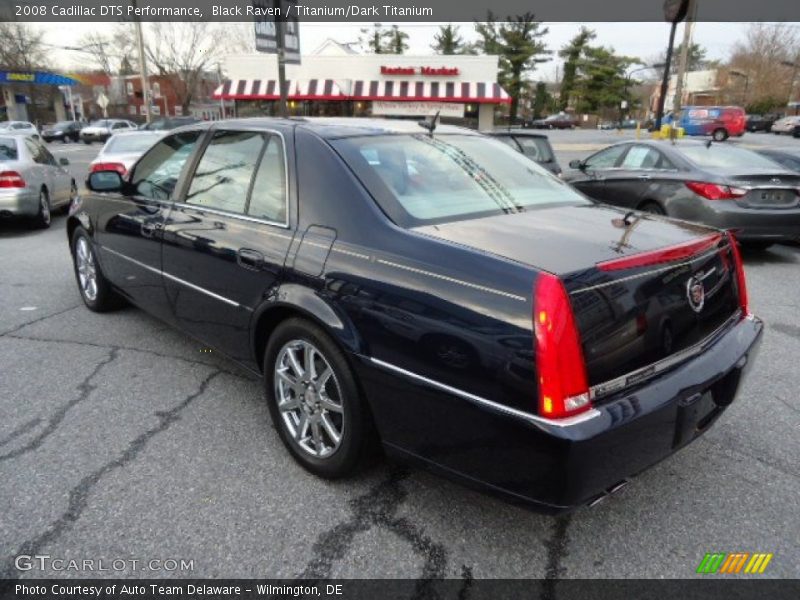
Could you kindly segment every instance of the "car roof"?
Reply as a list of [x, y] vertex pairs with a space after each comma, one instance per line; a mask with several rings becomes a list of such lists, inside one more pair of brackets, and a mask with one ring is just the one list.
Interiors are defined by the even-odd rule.
[[529, 137], [534, 137], [544, 139], [548, 139], [546, 134], [535, 132], [528, 129], [520, 128], [499, 128], [494, 130], [485, 132], [483, 133], [490, 135], [517, 135]]
[[764, 147], [756, 149], [755, 151], [760, 153], [767, 154], [786, 154], [794, 156], [800, 156], [800, 147], [790, 147]]
[[[278, 128], [295, 127], [306, 129], [326, 139], [334, 139], [346, 137], [393, 134], [425, 133], [424, 129], [419, 126], [420, 120], [405, 120], [345, 117], [312, 117], [290, 118], [257, 117], [251, 118], [235, 119], [204, 123], [218, 127]], [[435, 134], [443, 134], [454, 133], [480, 135], [474, 130], [440, 123], [435, 130]], [[200, 123], [187, 126], [187, 129], [197, 127]]]

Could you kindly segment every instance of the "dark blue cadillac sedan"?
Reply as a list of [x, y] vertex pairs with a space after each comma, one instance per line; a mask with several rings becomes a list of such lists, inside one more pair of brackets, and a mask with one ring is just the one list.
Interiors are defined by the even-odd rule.
[[593, 502], [624, 485], [628, 478], [690, 443], [710, 427], [733, 400], [762, 333], [762, 323], [749, 312], [742, 264], [733, 236], [714, 229], [594, 203], [507, 145], [469, 130], [444, 126], [424, 129], [412, 122], [345, 119], [245, 119], [184, 127], [159, 140], [124, 176], [116, 171], [94, 171], [86, 182], [90, 192], [73, 203], [67, 225], [79, 290], [89, 310], [106, 311], [127, 300], [202, 341], [262, 376], [271, 416], [288, 451], [308, 470], [323, 477], [343, 477], [378, 450], [538, 509], [553, 512]]

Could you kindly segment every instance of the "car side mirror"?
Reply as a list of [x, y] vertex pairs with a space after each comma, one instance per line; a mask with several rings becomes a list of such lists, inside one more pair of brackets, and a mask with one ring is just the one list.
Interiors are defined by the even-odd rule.
[[62, 166], [69, 166], [70, 163], [68, 159], [64, 157], [63, 157], [59, 159], [59, 164]]
[[112, 170], [107, 171], [97, 171], [90, 173], [86, 183], [87, 188], [92, 191], [108, 193], [121, 191], [123, 186], [123, 180], [119, 172]]
[[573, 159], [575, 160], [570, 161], [569, 166], [570, 168], [579, 170], [583, 171], [586, 167], [586, 163], [584, 161], [577, 159]]

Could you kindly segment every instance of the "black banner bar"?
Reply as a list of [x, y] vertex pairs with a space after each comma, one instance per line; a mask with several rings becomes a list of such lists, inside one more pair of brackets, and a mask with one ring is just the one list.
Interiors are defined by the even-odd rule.
[[184, 579], [168, 580], [95, 579], [53, 580], [0, 580], [0, 597], [4, 600], [83, 600], [87, 599], [118, 600], [194, 599], [211, 598], [219, 600], [292, 599], [296, 598], [330, 600], [455, 599], [508, 599], [517, 598], [549, 600], [585, 599], [590, 600], [622, 599], [629, 600], [663, 600], [677, 598], [681, 600], [762, 600], [796, 600], [800, 595], [800, 581], [718, 576], [705, 577], [688, 580], [558, 580], [554, 579], [534, 580], [425, 579], [415, 580], [193, 580]]
[[[550, 22], [642, 22], [664, 20], [664, 0], [574, 0], [567, 2], [560, 0], [488, 0], [384, 0], [378, 3], [367, 0], [304, 0], [283, 5], [293, 12], [280, 18], [313, 22], [463, 22], [486, 21], [488, 9], [499, 20], [530, 12], [539, 20]], [[245, 21], [252, 22], [275, 17], [255, 14], [254, 10], [265, 3], [245, 0], [139, 0], [134, 4], [129, 0], [0, 0], [0, 21], [54, 22], [61, 21], [130, 21], [137, 18], [143, 21]], [[697, 21], [724, 22], [792, 21], [800, 20], [800, 3], [784, 0], [703, 0], [698, 3]]]

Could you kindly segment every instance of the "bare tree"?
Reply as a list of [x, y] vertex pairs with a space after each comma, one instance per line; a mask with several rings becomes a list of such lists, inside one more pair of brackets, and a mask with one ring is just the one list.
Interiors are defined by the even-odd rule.
[[[24, 23], [14, 22], [0, 22], [0, 65], [9, 69], [23, 71], [32, 71], [42, 68], [46, 63], [46, 53], [42, 31]], [[28, 115], [31, 120], [36, 121], [43, 117], [37, 107], [37, 103], [45, 101], [50, 104], [57, 98], [58, 90], [51, 86], [38, 86], [30, 84], [25, 87], [27, 94], [34, 100], [29, 106], [30, 115]]]
[[95, 31], [85, 35], [79, 40], [79, 44], [90, 57], [95, 66], [104, 73], [110, 76], [125, 70], [138, 68], [138, 58], [134, 42], [135, 38], [132, 23], [118, 23], [110, 34], [102, 34]]
[[186, 113], [195, 96], [205, 73], [214, 70], [221, 57], [229, 52], [229, 45], [222, 41], [227, 39], [227, 30], [223, 30], [219, 24], [206, 22], [156, 22], [150, 24], [145, 45], [146, 58], [155, 73], [169, 80], [180, 104]]
[[43, 32], [25, 23], [13, 22], [0, 22], [0, 64], [7, 68], [22, 70], [33, 70], [46, 63], [46, 54], [43, 39]]
[[[800, 59], [800, 32], [797, 27], [784, 24], [753, 23], [749, 26], [743, 39], [734, 44], [729, 62], [729, 69], [744, 74], [747, 78], [747, 94], [746, 103], [771, 104], [776, 108], [784, 106], [790, 94], [792, 83], [792, 67], [786, 66], [784, 62], [797, 63]], [[741, 86], [742, 82], [740, 78], [729, 78], [729, 86]]]

